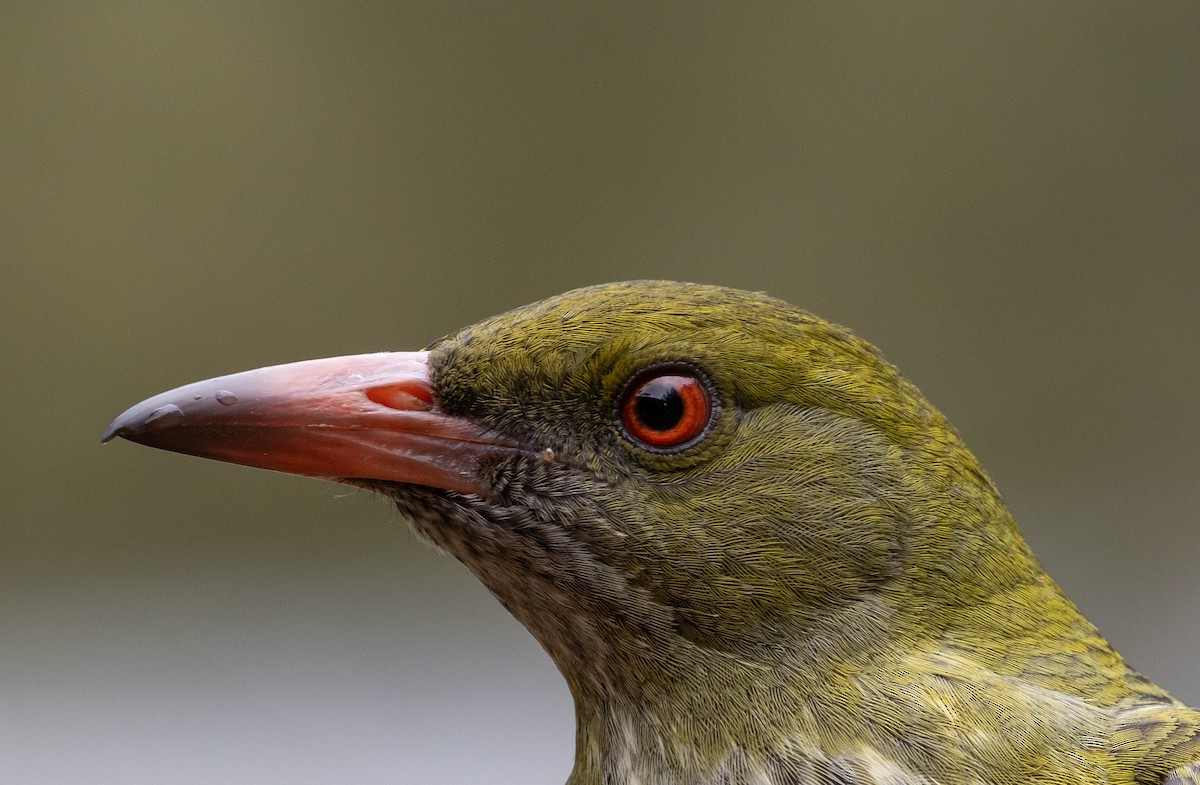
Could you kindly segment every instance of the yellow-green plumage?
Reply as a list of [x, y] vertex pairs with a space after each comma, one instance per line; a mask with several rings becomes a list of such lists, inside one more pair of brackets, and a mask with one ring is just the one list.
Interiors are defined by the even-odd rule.
[[[572, 458], [585, 467], [544, 481], [566, 497], [541, 519], [608, 572], [599, 580], [571, 575], [573, 562], [547, 565], [546, 581], [561, 588], [563, 597], [512, 577], [527, 553], [520, 542], [500, 544], [500, 568], [427, 527], [419, 527], [465, 561], [539, 638], [567, 677], [579, 708], [578, 761], [570, 783], [1092, 783], [1160, 782], [1171, 769], [1189, 765], [1193, 779], [1200, 756], [1200, 718], [1133, 671], [1068, 600], [1031, 555], [995, 488], [945, 419], [869, 345], [847, 332], [772, 298], [727, 289], [640, 281], [580, 290], [494, 318], [434, 345], [435, 378], [446, 405]], [[696, 450], [678, 455], [644, 454], [612, 434], [612, 402], [625, 380], [641, 366], [683, 360], [707, 372], [725, 398], [714, 432]], [[521, 496], [508, 504], [536, 508], [537, 502]], [[557, 619], [579, 616], [569, 630]]]
[[577, 749], [571, 785], [1200, 785], [1200, 716], [1130, 669], [1046, 574], [1026, 546], [994, 486], [943, 416], [872, 347], [847, 331], [765, 295], [686, 283], [632, 282], [582, 289], [492, 318], [434, 343], [426, 353], [335, 358], [222, 377], [151, 398], [120, 416], [107, 433], [178, 451], [349, 482], [390, 496], [415, 530], [464, 563], [539, 640], [564, 674], [576, 703]]

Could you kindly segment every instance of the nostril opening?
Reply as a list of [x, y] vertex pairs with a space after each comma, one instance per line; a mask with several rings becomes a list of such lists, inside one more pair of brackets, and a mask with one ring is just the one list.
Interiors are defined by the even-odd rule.
[[179, 424], [185, 419], [184, 413], [179, 406], [172, 404], [166, 404], [155, 409], [150, 414], [146, 416], [142, 424], [146, 428], [164, 428]]
[[378, 404], [399, 410], [408, 411], [427, 411], [433, 409], [433, 395], [431, 387], [423, 381], [416, 379], [409, 379], [397, 383], [370, 388], [365, 392], [368, 398]]

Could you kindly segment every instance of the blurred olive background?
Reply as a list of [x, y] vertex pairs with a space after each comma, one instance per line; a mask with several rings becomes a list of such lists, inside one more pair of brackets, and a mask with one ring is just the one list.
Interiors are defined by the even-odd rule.
[[336, 486], [173, 455], [123, 443], [99, 446], [102, 428], [127, 405], [179, 383], [261, 365], [340, 353], [415, 348], [461, 325], [578, 285], [636, 277], [671, 277], [765, 290], [848, 326], [875, 342], [949, 414], [990, 471], [1049, 569], [1134, 664], [1193, 704], [1200, 704], [1200, 346], [1200, 6], [1193, 2], [808, 4], [252, 2], [0, 2], [0, 363], [4, 415], [0, 517], [0, 781], [34, 783], [561, 783], [570, 769], [574, 729], [567, 690], [534, 641], [453, 561], [416, 542], [386, 502]]

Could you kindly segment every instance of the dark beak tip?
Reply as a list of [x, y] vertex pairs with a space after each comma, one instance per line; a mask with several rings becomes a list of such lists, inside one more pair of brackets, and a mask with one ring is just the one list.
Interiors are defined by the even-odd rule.
[[128, 438], [151, 431], [167, 430], [179, 425], [185, 420], [185, 414], [178, 404], [168, 403], [149, 409], [159, 399], [155, 398], [134, 406], [121, 415], [108, 426], [100, 442], [105, 443], [118, 436]]
[[131, 419], [127, 413], [115, 419], [105, 430], [101, 438], [101, 444], [109, 443], [118, 437], [126, 437], [138, 429], [132, 427]]

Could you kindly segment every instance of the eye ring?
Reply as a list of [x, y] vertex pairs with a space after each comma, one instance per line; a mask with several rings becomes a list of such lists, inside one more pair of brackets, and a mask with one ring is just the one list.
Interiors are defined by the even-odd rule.
[[616, 407], [617, 420], [624, 437], [641, 449], [657, 453], [675, 453], [683, 450], [700, 440], [710, 431], [717, 412], [717, 399], [710, 381], [696, 369], [685, 364], [654, 365], [633, 376], [623, 389]]

